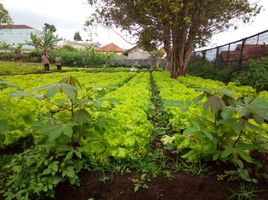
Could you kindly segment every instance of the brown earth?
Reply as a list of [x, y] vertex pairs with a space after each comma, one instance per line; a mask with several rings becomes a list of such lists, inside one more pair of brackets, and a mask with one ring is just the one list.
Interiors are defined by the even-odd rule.
[[[150, 181], [146, 181], [147, 189], [141, 189], [137, 192], [134, 192], [134, 186], [133, 179], [139, 179], [140, 175], [136, 173], [127, 174], [115, 177], [107, 183], [102, 182], [96, 174], [85, 172], [80, 173], [81, 186], [77, 188], [67, 184], [60, 184], [56, 189], [56, 200], [87, 200], [90, 198], [94, 198], [94, 200], [227, 200], [231, 193], [229, 189], [234, 189], [238, 187], [239, 183], [235, 182], [219, 181], [212, 177], [204, 175], [198, 176], [193, 176], [183, 173], [177, 173], [173, 174], [173, 180], [170, 180], [162, 176], [155, 178]], [[268, 182], [264, 182], [258, 184], [258, 189], [267, 191], [258, 194], [257, 200], [268, 200]]]

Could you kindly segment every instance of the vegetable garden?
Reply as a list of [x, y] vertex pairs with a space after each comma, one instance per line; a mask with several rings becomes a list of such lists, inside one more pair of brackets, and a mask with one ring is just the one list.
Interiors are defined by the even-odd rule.
[[249, 86], [238, 86], [232, 82], [226, 85], [224, 83], [192, 76], [187, 76], [171, 79], [167, 72], [116, 72], [108, 73], [104, 72], [92, 73], [86, 70], [72, 71], [67, 69], [65, 73], [32, 74], [0, 76], [0, 199], [102, 199], [267, 199], [268, 192], [268, 91], [259, 92]]

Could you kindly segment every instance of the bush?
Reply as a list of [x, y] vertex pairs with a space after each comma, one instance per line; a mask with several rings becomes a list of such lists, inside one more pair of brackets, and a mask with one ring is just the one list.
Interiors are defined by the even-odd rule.
[[199, 76], [203, 78], [212, 79], [222, 81], [226, 83], [231, 81], [241, 85], [248, 85], [253, 87], [260, 91], [264, 90], [268, 90], [268, 57], [262, 57], [264, 58], [253, 59], [249, 60], [243, 67], [239, 72], [233, 68], [229, 67], [225, 67], [219, 68], [215, 66], [213, 62], [205, 60], [201, 58], [195, 58], [189, 63], [188, 68], [188, 74], [195, 76]]
[[[57, 56], [60, 56], [62, 59], [62, 63], [64, 66], [77, 67], [90, 67], [88, 68], [95, 67], [105, 67], [109, 66], [109, 60], [113, 58], [123, 57], [114, 53], [108, 53], [98, 52], [95, 48], [91, 47], [86, 47], [82, 49], [76, 49], [68, 45], [66, 45], [61, 48], [49, 51], [50, 61], [52, 63], [54, 63]], [[5, 61], [11, 61], [34, 62], [40, 62], [41, 60], [42, 52], [38, 52], [35, 51], [28, 53], [15, 54], [14, 52], [10, 52], [0, 53], [0, 60]]]
[[215, 67], [214, 62], [208, 61], [201, 58], [194, 58], [196, 59], [192, 60], [188, 66], [188, 73], [191, 75], [195, 76], [199, 76], [203, 78], [210, 79], [219, 80], [225, 82], [225, 83], [230, 81], [231, 80], [234, 69], [230, 68], [219, 68]]
[[262, 57], [264, 58], [253, 59], [249, 60], [246, 65], [245, 67], [246, 68], [241, 71], [233, 74], [232, 82], [233, 81], [239, 83], [242, 85], [249, 85], [254, 87], [259, 91], [264, 90], [268, 90], [268, 57]]

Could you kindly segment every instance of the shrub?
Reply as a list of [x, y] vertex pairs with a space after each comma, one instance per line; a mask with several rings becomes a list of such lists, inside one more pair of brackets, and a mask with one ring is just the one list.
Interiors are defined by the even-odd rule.
[[268, 57], [262, 57], [264, 58], [253, 59], [249, 60], [246, 65], [244, 70], [233, 74], [232, 82], [233, 81], [239, 83], [243, 85], [249, 85], [254, 87], [258, 90], [260, 91], [263, 90], [268, 90]]
[[268, 90], [268, 57], [262, 57], [264, 58], [253, 59], [249, 60], [240, 71], [236, 71], [236, 70], [230, 67], [225, 67], [219, 68], [215, 66], [213, 62], [205, 60], [201, 58], [194, 58], [188, 66], [188, 74], [195, 76], [199, 76], [203, 78], [218, 80], [222, 81], [226, 83], [231, 81], [237, 83], [241, 85], [249, 85], [255, 88], [259, 91]]

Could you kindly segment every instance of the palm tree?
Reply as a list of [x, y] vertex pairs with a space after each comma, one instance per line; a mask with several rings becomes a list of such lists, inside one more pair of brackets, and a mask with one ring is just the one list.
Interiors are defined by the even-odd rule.
[[42, 32], [44, 33], [40, 36], [36, 34], [31, 33], [30, 38], [31, 36], [31, 41], [30, 41], [25, 44], [31, 45], [29, 46], [34, 46], [37, 52], [39, 53], [41, 49], [43, 51], [48, 51], [54, 48], [57, 42], [61, 41], [61, 38], [58, 37], [58, 35], [54, 35], [49, 29], [48, 31]]

